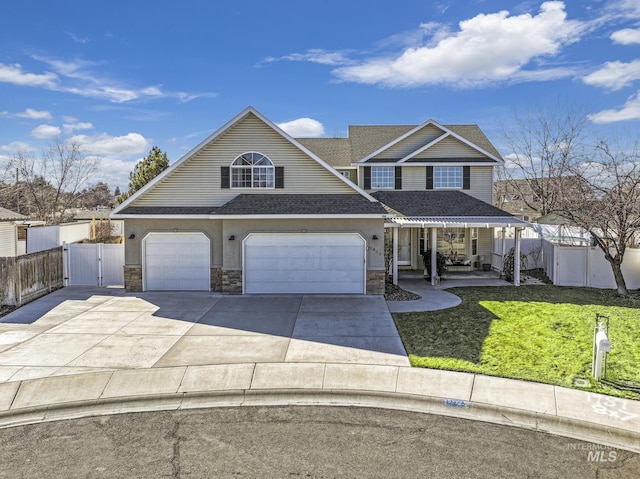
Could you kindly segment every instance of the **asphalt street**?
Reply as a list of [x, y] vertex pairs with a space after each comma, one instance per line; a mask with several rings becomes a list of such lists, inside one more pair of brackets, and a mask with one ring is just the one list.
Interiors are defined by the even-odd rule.
[[21, 478], [251, 478], [307, 477], [312, 478], [417, 478], [436, 477], [459, 478], [541, 478], [620, 479], [640, 477], [640, 455], [558, 436], [462, 419], [400, 411], [346, 407], [250, 407], [137, 413], [87, 418], [0, 429], [0, 477]]

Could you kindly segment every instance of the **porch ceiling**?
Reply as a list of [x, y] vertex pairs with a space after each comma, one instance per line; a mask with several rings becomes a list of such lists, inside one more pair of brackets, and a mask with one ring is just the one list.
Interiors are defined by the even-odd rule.
[[475, 217], [464, 217], [422, 216], [404, 217], [387, 218], [387, 225], [397, 227], [440, 227], [444, 228], [451, 227], [477, 227], [481, 228], [500, 227], [526, 227], [529, 223], [516, 217], [511, 216], [503, 217], [498, 217], [494, 216], [486, 217], [479, 216]]

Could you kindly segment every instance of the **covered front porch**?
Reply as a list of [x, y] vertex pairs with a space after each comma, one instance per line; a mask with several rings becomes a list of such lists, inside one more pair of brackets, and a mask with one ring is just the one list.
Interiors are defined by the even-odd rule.
[[[457, 190], [427, 191], [376, 191], [373, 196], [383, 204], [389, 213], [385, 222], [385, 261], [394, 285], [398, 284], [399, 274], [405, 271], [419, 271], [435, 285], [439, 283], [442, 273], [467, 273], [492, 270], [494, 228], [515, 228], [515, 257], [520, 259], [520, 232], [528, 223], [478, 198]], [[515, 260], [514, 285], [520, 285], [520, 262]], [[503, 244], [498, 268], [502, 270], [503, 260], [506, 252]]]
[[[400, 278], [413, 278], [420, 277], [429, 279], [432, 285], [438, 285], [442, 279], [465, 279], [490, 281], [499, 279], [506, 251], [504, 247], [498, 253], [498, 266], [492, 263], [492, 258], [497, 254], [493, 250], [494, 228], [515, 227], [515, 240], [514, 257], [520, 258], [520, 233], [526, 222], [513, 217], [472, 218], [468, 217], [449, 218], [405, 217], [393, 217], [387, 219], [385, 226], [385, 247], [388, 272], [395, 286]], [[514, 261], [514, 285], [520, 286], [520, 261]]]

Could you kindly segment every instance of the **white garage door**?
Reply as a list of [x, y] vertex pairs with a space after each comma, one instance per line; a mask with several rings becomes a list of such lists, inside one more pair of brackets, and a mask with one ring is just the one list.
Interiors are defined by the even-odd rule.
[[348, 293], [365, 294], [365, 241], [359, 234], [324, 234], [306, 233], [304, 234], [252, 234], [244, 240], [244, 293]]
[[143, 239], [144, 262], [144, 278], [145, 290], [210, 290], [210, 243], [208, 237], [202, 233], [150, 233]]

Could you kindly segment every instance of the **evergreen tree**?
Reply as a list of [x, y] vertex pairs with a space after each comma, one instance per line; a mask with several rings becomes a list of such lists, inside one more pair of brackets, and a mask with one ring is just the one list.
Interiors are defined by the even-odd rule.
[[165, 152], [154, 146], [146, 157], [135, 165], [134, 169], [129, 175], [129, 190], [118, 197], [118, 201], [121, 203], [145, 185], [163, 171], [169, 166], [169, 161]]

